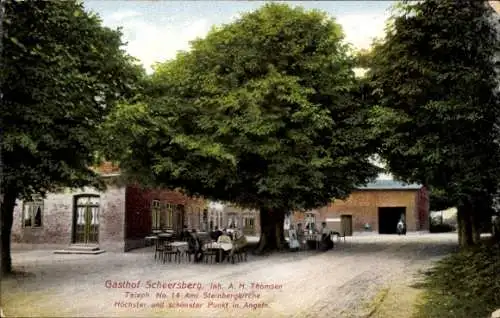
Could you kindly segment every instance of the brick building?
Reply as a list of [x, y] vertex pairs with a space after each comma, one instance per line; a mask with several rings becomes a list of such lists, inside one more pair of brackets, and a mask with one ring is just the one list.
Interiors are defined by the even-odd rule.
[[254, 210], [242, 208], [232, 204], [228, 204], [223, 207], [223, 227], [229, 228], [233, 227], [242, 229], [245, 235], [249, 235], [252, 236], [260, 234], [260, 215], [258, 210]]
[[67, 189], [61, 192], [48, 194], [45, 199], [28, 202], [18, 201], [14, 211], [14, 219], [12, 231], [13, 243], [63, 245], [82, 244], [99, 247], [106, 250], [125, 251], [144, 246], [144, 237], [150, 234], [153, 230], [162, 229], [168, 229], [178, 232], [186, 225], [191, 228], [201, 228], [207, 217], [206, 202], [202, 199], [190, 198], [176, 191], [157, 189], [148, 189], [134, 185], [121, 185], [116, 181], [119, 176], [119, 170], [108, 163], [98, 167], [98, 171], [109, 184], [107, 190], [102, 192], [92, 188], [76, 189]]
[[238, 228], [243, 230], [244, 234], [252, 236], [260, 234], [260, 222], [259, 211], [241, 208], [233, 204], [226, 204], [211, 202], [208, 209], [208, 223], [206, 227], [208, 230]]
[[408, 185], [392, 180], [378, 180], [356, 190], [345, 200], [336, 200], [327, 206], [318, 209], [305, 212], [295, 212], [291, 217], [293, 223], [314, 224], [319, 227], [322, 222], [342, 222], [342, 227], [347, 233], [355, 231], [365, 231], [365, 224], [372, 230], [381, 234], [391, 234], [396, 232], [396, 226], [400, 218], [405, 219], [408, 231], [420, 231], [429, 229], [429, 198], [427, 189], [423, 186], [414, 184]]

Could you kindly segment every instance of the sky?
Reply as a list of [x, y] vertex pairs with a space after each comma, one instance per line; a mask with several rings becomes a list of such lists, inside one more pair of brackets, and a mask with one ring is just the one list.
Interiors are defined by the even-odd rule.
[[[83, 2], [87, 10], [98, 13], [106, 26], [114, 28], [122, 27], [127, 52], [140, 60], [148, 72], [151, 72], [151, 65], [156, 62], [162, 62], [175, 57], [178, 50], [189, 50], [189, 41], [199, 37], [204, 37], [213, 25], [218, 25], [228, 23], [238, 18], [239, 14], [257, 9], [267, 2], [261, 1], [166, 1], [155, 0], [147, 1], [88, 0]], [[368, 48], [373, 38], [382, 35], [386, 19], [391, 5], [394, 1], [310, 1], [304, 2], [298, 1], [286, 2], [292, 5], [299, 5], [309, 9], [321, 9], [337, 20], [342, 26], [346, 35], [346, 40], [358, 48]]]

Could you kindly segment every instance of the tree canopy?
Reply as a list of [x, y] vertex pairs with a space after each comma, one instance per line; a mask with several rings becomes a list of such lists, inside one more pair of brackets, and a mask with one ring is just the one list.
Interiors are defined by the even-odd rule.
[[[26, 198], [62, 187], [78, 187], [97, 183], [96, 175], [91, 169], [101, 137], [98, 128], [117, 101], [133, 96], [143, 74], [142, 68], [136, 65], [133, 59], [123, 51], [120, 31], [103, 27], [98, 16], [85, 12], [82, 4], [75, 1], [4, 1], [3, 40], [2, 60], [3, 66], [0, 78], [3, 96], [0, 106], [0, 124], [2, 136], [3, 176], [1, 192], [6, 197], [2, 209], [2, 256], [8, 258], [13, 209], [16, 198]], [[4, 259], [4, 270], [10, 271], [10, 259]]]
[[93, 162], [94, 148], [100, 137], [95, 127], [103, 120], [116, 101], [123, 98], [132, 91], [140, 76], [140, 70], [124, 52], [120, 32], [103, 27], [97, 15], [85, 13], [82, 5], [74, 1], [52, 1], [30, 2], [8, 1], [5, 5], [3, 67], [1, 76], [3, 97], [1, 112], [2, 116], [4, 168], [4, 189], [14, 189], [21, 194], [28, 195], [58, 186], [80, 186], [91, 182], [95, 174], [89, 169]]
[[108, 126], [113, 135], [127, 136], [127, 145], [117, 143], [125, 152], [113, 151], [123, 169], [132, 175], [144, 177], [153, 184], [184, 189], [187, 193], [260, 209], [263, 232], [271, 240], [281, 237], [284, 214], [294, 210], [304, 210], [324, 205], [334, 198], [344, 198], [356, 187], [377, 176], [378, 169], [367, 160], [375, 148], [367, 131], [367, 107], [361, 101], [362, 93], [353, 71], [355, 59], [344, 39], [340, 26], [321, 12], [294, 8], [281, 4], [267, 4], [258, 10], [244, 15], [233, 23], [213, 28], [205, 38], [192, 41], [190, 52], [180, 52], [174, 60], [157, 65], [148, 90], [142, 103], [125, 105], [114, 114]]
[[498, 35], [492, 23], [493, 11], [482, 1], [426, 0], [417, 2], [405, 2], [392, 20], [384, 41], [376, 45], [372, 53], [371, 67], [368, 75], [371, 87], [376, 96], [378, 107], [374, 108], [373, 119], [383, 141], [379, 152], [387, 162], [391, 172], [407, 181], [422, 183], [431, 187], [459, 207], [471, 209], [474, 201], [489, 201], [497, 186], [499, 149], [495, 141], [497, 137], [495, 127], [499, 114], [499, 101], [496, 92], [498, 82], [494, 60], [499, 48]]
[[[149, 175], [155, 184], [182, 188], [190, 193], [232, 202], [245, 206], [293, 209], [306, 209], [325, 204], [335, 197], [344, 197], [355, 187], [376, 176], [377, 169], [367, 160], [374, 150], [365, 131], [365, 108], [356, 95], [358, 88], [352, 69], [354, 61], [345, 42], [340, 26], [319, 11], [310, 11], [279, 4], [269, 4], [254, 12], [244, 15], [236, 22], [213, 29], [205, 38], [193, 41], [191, 51], [181, 53], [173, 60], [157, 65], [152, 80], [152, 85], [144, 104], [124, 106], [112, 121], [121, 134], [130, 127], [128, 151], [120, 160], [121, 166], [142, 176]], [[131, 119], [133, 124], [125, 126]]]

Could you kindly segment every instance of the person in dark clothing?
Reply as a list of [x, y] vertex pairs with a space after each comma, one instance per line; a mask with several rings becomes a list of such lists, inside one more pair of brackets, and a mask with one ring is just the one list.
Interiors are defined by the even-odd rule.
[[203, 251], [202, 246], [203, 246], [202, 242], [197, 233], [195, 229], [193, 229], [188, 240], [188, 253], [193, 255], [194, 257], [194, 262], [199, 262], [203, 260]]
[[322, 222], [321, 239], [320, 245], [320, 249], [323, 251], [326, 251], [334, 248], [334, 244], [331, 238], [331, 232], [327, 227], [327, 226], [326, 222]]
[[181, 231], [180, 236], [180, 240], [183, 241], [187, 241], [189, 239], [190, 235], [188, 228], [185, 224], [183, 227], [182, 233]]
[[216, 230], [211, 232], [210, 234], [210, 238], [215, 241], [219, 240], [218, 239], [223, 233], [220, 229], [216, 229]]

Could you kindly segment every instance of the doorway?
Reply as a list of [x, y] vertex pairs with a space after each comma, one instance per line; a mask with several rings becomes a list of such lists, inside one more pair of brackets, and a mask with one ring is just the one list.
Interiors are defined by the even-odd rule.
[[79, 196], [75, 196], [74, 201], [73, 224], [73, 244], [98, 244], [99, 238], [99, 195], [81, 195]]
[[406, 220], [406, 207], [379, 207], [378, 210], [378, 222], [379, 234], [397, 234], [397, 224], [401, 219]]
[[341, 215], [341, 233], [345, 236], [352, 236], [353, 229], [352, 228], [352, 215]]

